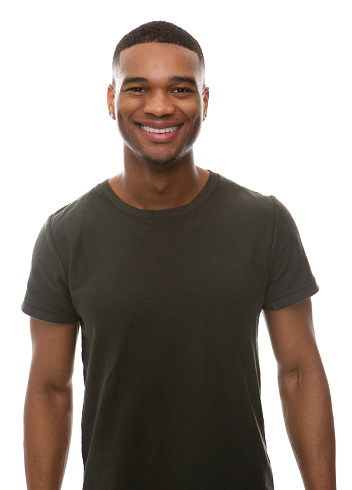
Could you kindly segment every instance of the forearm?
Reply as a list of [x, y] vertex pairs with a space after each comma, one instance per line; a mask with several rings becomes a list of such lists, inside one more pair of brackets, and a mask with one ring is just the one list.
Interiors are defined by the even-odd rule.
[[24, 451], [27, 486], [29, 490], [59, 490], [61, 487], [67, 460], [70, 442], [72, 425], [72, 388], [59, 392], [52, 390], [40, 390], [29, 387], [27, 391], [24, 413]]
[[304, 483], [306, 490], [336, 490], [335, 461], [335, 440], [333, 416], [329, 389], [324, 370], [322, 365], [304, 371], [279, 375], [280, 392], [287, 431]]

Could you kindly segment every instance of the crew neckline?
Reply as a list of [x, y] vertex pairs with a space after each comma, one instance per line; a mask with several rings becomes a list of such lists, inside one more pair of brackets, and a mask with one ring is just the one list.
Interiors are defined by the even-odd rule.
[[172, 208], [158, 210], [140, 209], [130, 205], [123, 201], [112, 189], [107, 179], [98, 185], [109, 201], [117, 208], [124, 213], [132, 216], [144, 219], [162, 219], [182, 216], [193, 211], [201, 206], [210, 196], [215, 188], [219, 178], [219, 174], [207, 169], [209, 172], [209, 176], [207, 181], [201, 190], [192, 201], [184, 205]]

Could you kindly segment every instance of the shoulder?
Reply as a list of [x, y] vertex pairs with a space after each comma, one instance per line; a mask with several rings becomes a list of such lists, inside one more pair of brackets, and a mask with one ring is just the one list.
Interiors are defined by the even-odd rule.
[[71, 203], [64, 206], [49, 216], [40, 233], [45, 236], [47, 240], [53, 243], [56, 249], [72, 245], [72, 243], [78, 243], [83, 234], [87, 235], [88, 241], [94, 232], [96, 233], [97, 226], [103, 219], [109, 209], [109, 205], [105, 196], [101, 189], [103, 182], [92, 189]]
[[247, 216], [256, 216], [261, 218], [274, 219], [275, 213], [275, 205], [280, 202], [273, 196], [266, 195], [243, 186], [219, 174], [218, 187], [218, 195], [230, 209], [232, 209], [238, 213], [243, 213]]
[[101, 184], [99, 184], [78, 198], [74, 201], [66, 205], [59, 209], [50, 216], [51, 223], [57, 223], [64, 220], [68, 221], [70, 220], [74, 220], [83, 216], [99, 203], [103, 196], [101, 189]]
[[297, 226], [290, 212], [281, 201], [272, 195], [265, 195], [259, 192], [246, 188], [219, 174], [219, 194], [230, 213], [243, 216], [243, 222], [250, 223], [256, 226], [262, 227], [263, 226], [269, 229], [277, 230], [281, 230], [297, 233]]
[[101, 189], [103, 183], [97, 185], [89, 191], [74, 201], [64, 206], [49, 216], [47, 221], [47, 225], [53, 233], [66, 231], [69, 232], [81, 227], [83, 225], [88, 224], [98, 216], [106, 205], [106, 200]]

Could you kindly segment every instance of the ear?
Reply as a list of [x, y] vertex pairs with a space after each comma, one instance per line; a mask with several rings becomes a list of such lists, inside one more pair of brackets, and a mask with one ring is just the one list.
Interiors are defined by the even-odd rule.
[[115, 97], [115, 90], [111, 84], [109, 84], [107, 94], [107, 103], [110, 117], [111, 116], [114, 120], [115, 118], [115, 111], [114, 107]]
[[209, 99], [209, 88], [207, 87], [205, 87], [203, 91], [203, 122], [207, 116], [208, 105]]

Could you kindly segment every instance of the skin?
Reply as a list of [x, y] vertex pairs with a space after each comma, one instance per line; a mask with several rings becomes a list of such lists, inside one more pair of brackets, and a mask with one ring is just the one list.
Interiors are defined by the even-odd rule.
[[76, 343], [78, 328], [78, 324], [57, 324], [31, 318], [30, 323], [32, 342], [32, 358], [24, 409], [24, 453], [27, 488], [31, 490], [59, 490], [61, 487], [67, 460], [71, 436], [72, 422], [72, 378]]
[[[115, 87], [109, 84], [107, 98], [109, 112], [115, 118], [124, 142], [124, 171], [110, 180], [110, 185], [119, 197], [130, 205], [142, 209], [166, 209], [183, 205], [191, 201], [204, 186], [209, 176], [207, 171], [194, 165], [193, 145], [200, 131], [202, 122], [206, 117], [210, 90], [204, 84], [204, 71], [199, 62], [197, 54], [181, 46], [156, 43], [147, 43], [133, 46], [121, 52], [119, 65], [114, 75]], [[139, 124], [157, 128], [181, 126], [169, 141], [152, 141], [141, 129]], [[141, 78], [145, 81], [126, 83], [126, 79]]]
[[[194, 165], [193, 146], [207, 111], [210, 90], [204, 84], [204, 72], [195, 53], [181, 46], [153, 43], [132, 46], [121, 53], [120, 62], [114, 75], [114, 84], [109, 86], [107, 95], [108, 109], [116, 121], [124, 142], [124, 171], [109, 180], [110, 186], [123, 201], [139, 209], [166, 209], [183, 205], [191, 201], [205, 185], [209, 175], [207, 171]], [[328, 384], [315, 340], [310, 299], [296, 305], [276, 311], [265, 311], [265, 316], [278, 365], [279, 385], [287, 431], [307, 490], [335, 490], [335, 446], [333, 418]], [[25, 434], [24, 443], [26, 473], [28, 490], [56, 490], [61, 488], [70, 442], [72, 418], [72, 376], [78, 325], [74, 324], [54, 324], [31, 318], [33, 353], [25, 404], [24, 423]], [[145, 134], [139, 124], [155, 128], [180, 126], [176, 133], [162, 139]]]
[[284, 417], [287, 431], [302, 477], [306, 490], [336, 490], [335, 445], [334, 422], [329, 388], [328, 383], [317, 345], [314, 330], [312, 315], [312, 304], [310, 299], [295, 305], [275, 311], [265, 311], [264, 314], [278, 366], [278, 373], [279, 387]]

